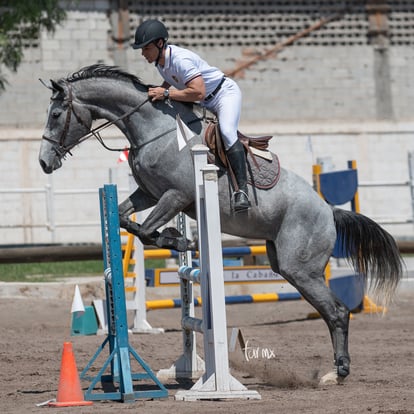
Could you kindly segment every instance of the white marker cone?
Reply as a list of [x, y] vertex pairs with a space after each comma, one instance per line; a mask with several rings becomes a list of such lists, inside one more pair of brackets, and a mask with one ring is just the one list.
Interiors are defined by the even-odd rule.
[[80, 292], [79, 286], [77, 285], [76, 284], [75, 291], [72, 303], [71, 313], [75, 313], [76, 315], [74, 316], [78, 317], [82, 315], [85, 311], [85, 309]]

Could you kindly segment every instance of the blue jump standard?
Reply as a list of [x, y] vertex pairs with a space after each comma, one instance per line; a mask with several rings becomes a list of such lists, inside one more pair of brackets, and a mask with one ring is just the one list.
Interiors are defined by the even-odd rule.
[[[92, 381], [85, 394], [85, 400], [116, 400], [124, 402], [133, 402], [137, 399], [142, 398], [151, 399], [168, 397], [168, 392], [149, 367], [138, 354], [129, 344], [124, 282], [122, 266], [122, 256], [119, 225], [117, 190], [116, 185], [106, 185], [99, 190], [100, 200], [101, 222], [106, 297], [108, 321], [108, 335], [80, 375], [80, 379], [87, 379]], [[109, 348], [109, 356], [96, 376], [92, 378], [85, 376], [99, 355], [107, 344]], [[152, 390], [149, 385], [145, 383], [145, 390], [134, 390], [132, 380], [152, 380], [156, 387]], [[131, 373], [131, 356], [142, 366], [143, 372], [137, 373]], [[103, 384], [110, 384], [111, 392], [93, 392], [99, 380], [104, 390], [109, 387]], [[110, 369], [110, 375], [105, 373]]]

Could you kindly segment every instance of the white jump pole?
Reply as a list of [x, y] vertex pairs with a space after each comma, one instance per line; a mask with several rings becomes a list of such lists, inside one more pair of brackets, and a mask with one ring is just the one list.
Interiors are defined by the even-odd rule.
[[[158, 371], [157, 376], [160, 380], [175, 379], [198, 379], [203, 373], [205, 369], [205, 364], [201, 357], [197, 354], [196, 345], [196, 336], [194, 331], [187, 329], [182, 329], [183, 343], [183, 354], [167, 369], [162, 369]], [[194, 317], [194, 304], [193, 281], [180, 278], [181, 310], [181, 316], [182, 320]], [[189, 232], [189, 226], [184, 214], [180, 213], [178, 216], [178, 229], [185, 238]], [[192, 260], [192, 256], [191, 251], [179, 253], [179, 266], [191, 266]]]
[[[228, 399], [261, 399], [260, 393], [249, 390], [230, 374], [228, 358], [227, 330], [225, 300], [220, 219], [218, 197], [217, 168], [213, 165], [207, 165], [207, 147], [203, 145], [197, 145], [192, 149], [194, 157], [196, 190], [197, 220], [199, 239], [200, 263], [200, 279], [202, 302], [202, 320], [191, 317], [182, 320], [183, 328], [187, 330], [195, 330], [203, 333], [204, 344], [205, 372], [191, 389], [177, 392], [175, 400]], [[198, 279], [191, 276], [191, 269], [186, 271], [187, 267], [180, 267], [180, 277], [192, 282]]]

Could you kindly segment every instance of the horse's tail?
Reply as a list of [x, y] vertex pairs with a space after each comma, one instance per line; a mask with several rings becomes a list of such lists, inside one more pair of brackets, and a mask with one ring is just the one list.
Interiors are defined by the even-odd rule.
[[336, 208], [333, 211], [337, 233], [342, 243], [343, 255], [347, 257], [356, 272], [365, 276], [366, 280], [369, 278], [369, 287], [371, 288], [376, 300], [380, 300], [385, 305], [389, 303], [394, 293], [403, 274], [402, 260], [396, 243], [392, 236], [371, 219], [361, 214]]

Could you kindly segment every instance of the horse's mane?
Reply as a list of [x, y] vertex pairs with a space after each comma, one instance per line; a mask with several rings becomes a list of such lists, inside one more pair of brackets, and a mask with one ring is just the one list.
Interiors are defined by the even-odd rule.
[[[146, 90], [150, 87], [150, 85], [144, 84], [140, 78], [132, 74], [127, 72], [116, 66], [112, 66], [103, 64], [95, 64], [88, 66], [86, 66], [75, 72], [67, 76], [65, 80], [61, 79], [58, 83], [67, 82], [74, 82], [94, 78], [101, 78], [123, 80], [128, 82], [132, 82], [134, 85], [138, 85]], [[192, 108], [199, 106], [200, 105], [188, 102], [181, 102], [182, 105]]]
[[143, 83], [140, 78], [119, 68], [119, 67], [102, 64], [94, 64], [89, 66], [84, 67], [68, 76], [66, 79], [67, 82], [74, 82], [87, 79], [94, 78], [103, 78], [118, 79], [122, 80], [129, 81], [135, 84], [139, 84], [147, 88], [148, 86]]

